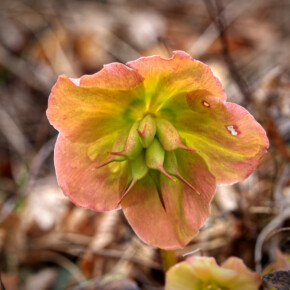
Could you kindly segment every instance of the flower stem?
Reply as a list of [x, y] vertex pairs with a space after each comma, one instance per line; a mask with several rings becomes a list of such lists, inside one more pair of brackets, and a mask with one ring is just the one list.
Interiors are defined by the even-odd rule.
[[167, 250], [161, 249], [162, 264], [163, 266], [164, 273], [166, 273], [170, 267], [171, 267], [176, 264], [177, 260], [176, 258], [175, 251], [173, 250]]

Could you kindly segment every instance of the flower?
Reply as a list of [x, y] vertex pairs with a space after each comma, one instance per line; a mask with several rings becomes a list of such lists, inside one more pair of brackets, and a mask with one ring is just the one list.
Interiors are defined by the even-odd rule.
[[98, 211], [112, 210], [122, 207], [127, 219], [139, 237], [147, 243], [162, 248], [171, 249], [184, 247], [198, 231], [208, 217], [209, 206], [217, 184], [229, 184], [245, 179], [255, 168], [268, 146], [268, 140], [264, 130], [246, 110], [238, 105], [225, 102], [226, 98], [222, 85], [213, 75], [209, 67], [181, 51], [176, 51], [171, 59], [164, 59], [159, 56], [146, 57], [124, 64], [116, 63], [109, 64], [96, 74], [83, 76], [79, 79], [71, 79], [64, 75], [59, 77], [50, 95], [47, 115], [50, 122], [60, 133], [55, 148], [55, 165], [58, 182], [63, 191], [76, 205]]
[[187, 259], [186, 261], [177, 264], [171, 268], [169, 270], [166, 274], [166, 281], [165, 290], [176, 290], [180, 289], [185, 290], [204, 290], [208, 289], [213, 290], [258, 290], [261, 283], [261, 278], [258, 273], [250, 272], [245, 265], [242, 260], [236, 257], [230, 257], [220, 266], [218, 266], [214, 258], [208, 257], [196, 257], [198, 256]]

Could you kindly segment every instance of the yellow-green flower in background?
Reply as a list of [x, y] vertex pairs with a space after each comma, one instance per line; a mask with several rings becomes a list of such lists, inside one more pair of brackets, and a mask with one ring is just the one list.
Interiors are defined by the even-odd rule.
[[49, 121], [59, 132], [55, 150], [55, 164], [58, 182], [63, 191], [76, 205], [98, 211], [104, 211], [123, 208], [125, 216], [139, 237], [149, 244], [168, 249], [184, 247], [199, 230], [208, 217], [209, 206], [217, 184], [229, 184], [245, 179], [255, 168], [268, 146], [268, 140], [263, 129], [247, 111], [239, 105], [225, 102], [226, 98], [222, 85], [213, 75], [208, 66], [193, 59], [186, 52], [176, 51], [171, 59], [164, 59], [158, 56], [141, 58], [126, 65], [115, 63], [107, 65], [98, 73], [84, 76], [79, 79], [71, 79], [64, 75], [60, 76], [51, 92], [47, 114]]
[[208, 257], [192, 257], [183, 262], [177, 264], [171, 268], [169, 270], [166, 274], [166, 281], [165, 290], [258, 290], [261, 283], [261, 279], [260, 274], [249, 271], [241, 259], [234, 257], [229, 258], [220, 266], [218, 266], [214, 258]]

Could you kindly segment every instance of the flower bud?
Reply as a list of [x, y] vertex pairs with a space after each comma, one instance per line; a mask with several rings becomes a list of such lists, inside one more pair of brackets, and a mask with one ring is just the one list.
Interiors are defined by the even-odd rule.
[[175, 180], [164, 170], [163, 165], [164, 160], [165, 156], [165, 152], [157, 138], [154, 138], [154, 139], [151, 144], [146, 151], [145, 159], [146, 161], [147, 166], [151, 169], [159, 170], [169, 178], [173, 180]]
[[197, 151], [195, 150], [185, 146], [182, 142], [178, 132], [174, 126], [168, 121], [164, 119], [158, 119], [156, 120], [157, 128], [157, 135], [164, 149], [167, 151], [176, 150], [174, 149], [180, 148], [192, 151]]
[[141, 143], [144, 148], [148, 148], [155, 136], [156, 132], [156, 125], [155, 121], [151, 115], [147, 115], [140, 123], [138, 130], [137, 129], [140, 139], [140, 141]]
[[133, 179], [139, 180], [143, 178], [147, 174], [149, 169], [148, 168], [145, 161], [144, 155], [143, 151], [132, 163], [132, 175]]
[[132, 179], [130, 184], [127, 188], [126, 190], [121, 197], [118, 203], [118, 205], [120, 204], [125, 197], [130, 191], [138, 180], [142, 179], [147, 174], [149, 170], [145, 162], [144, 154], [142, 151], [141, 154], [132, 162], [130, 162], [132, 171]]
[[140, 153], [142, 150], [142, 146], [140, 142], [138, 132], [137, 134], [137, 129], [139, 126], [139, 122], [135, 122], [131, 128], [129, 133], [128, 137], [124, 150], [118, 152], [114, 151], [110, 153], [113, 155], [116, 155], [125, 156], [130, 160], [134, 160]]

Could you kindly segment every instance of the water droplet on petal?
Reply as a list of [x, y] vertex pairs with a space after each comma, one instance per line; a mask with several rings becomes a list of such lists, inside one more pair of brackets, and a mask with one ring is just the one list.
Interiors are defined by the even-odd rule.
[[208, 102], [204, 101], [202, 101], [202, 105], [207, 108], [210, 108], [210, 104]]
[[238, 135], [238, 131], [237, 133], [235, 126], [233, 125], [229, 126], [226, 126], [227, 130], [229, 131], [231, 135], [236, 136]]

